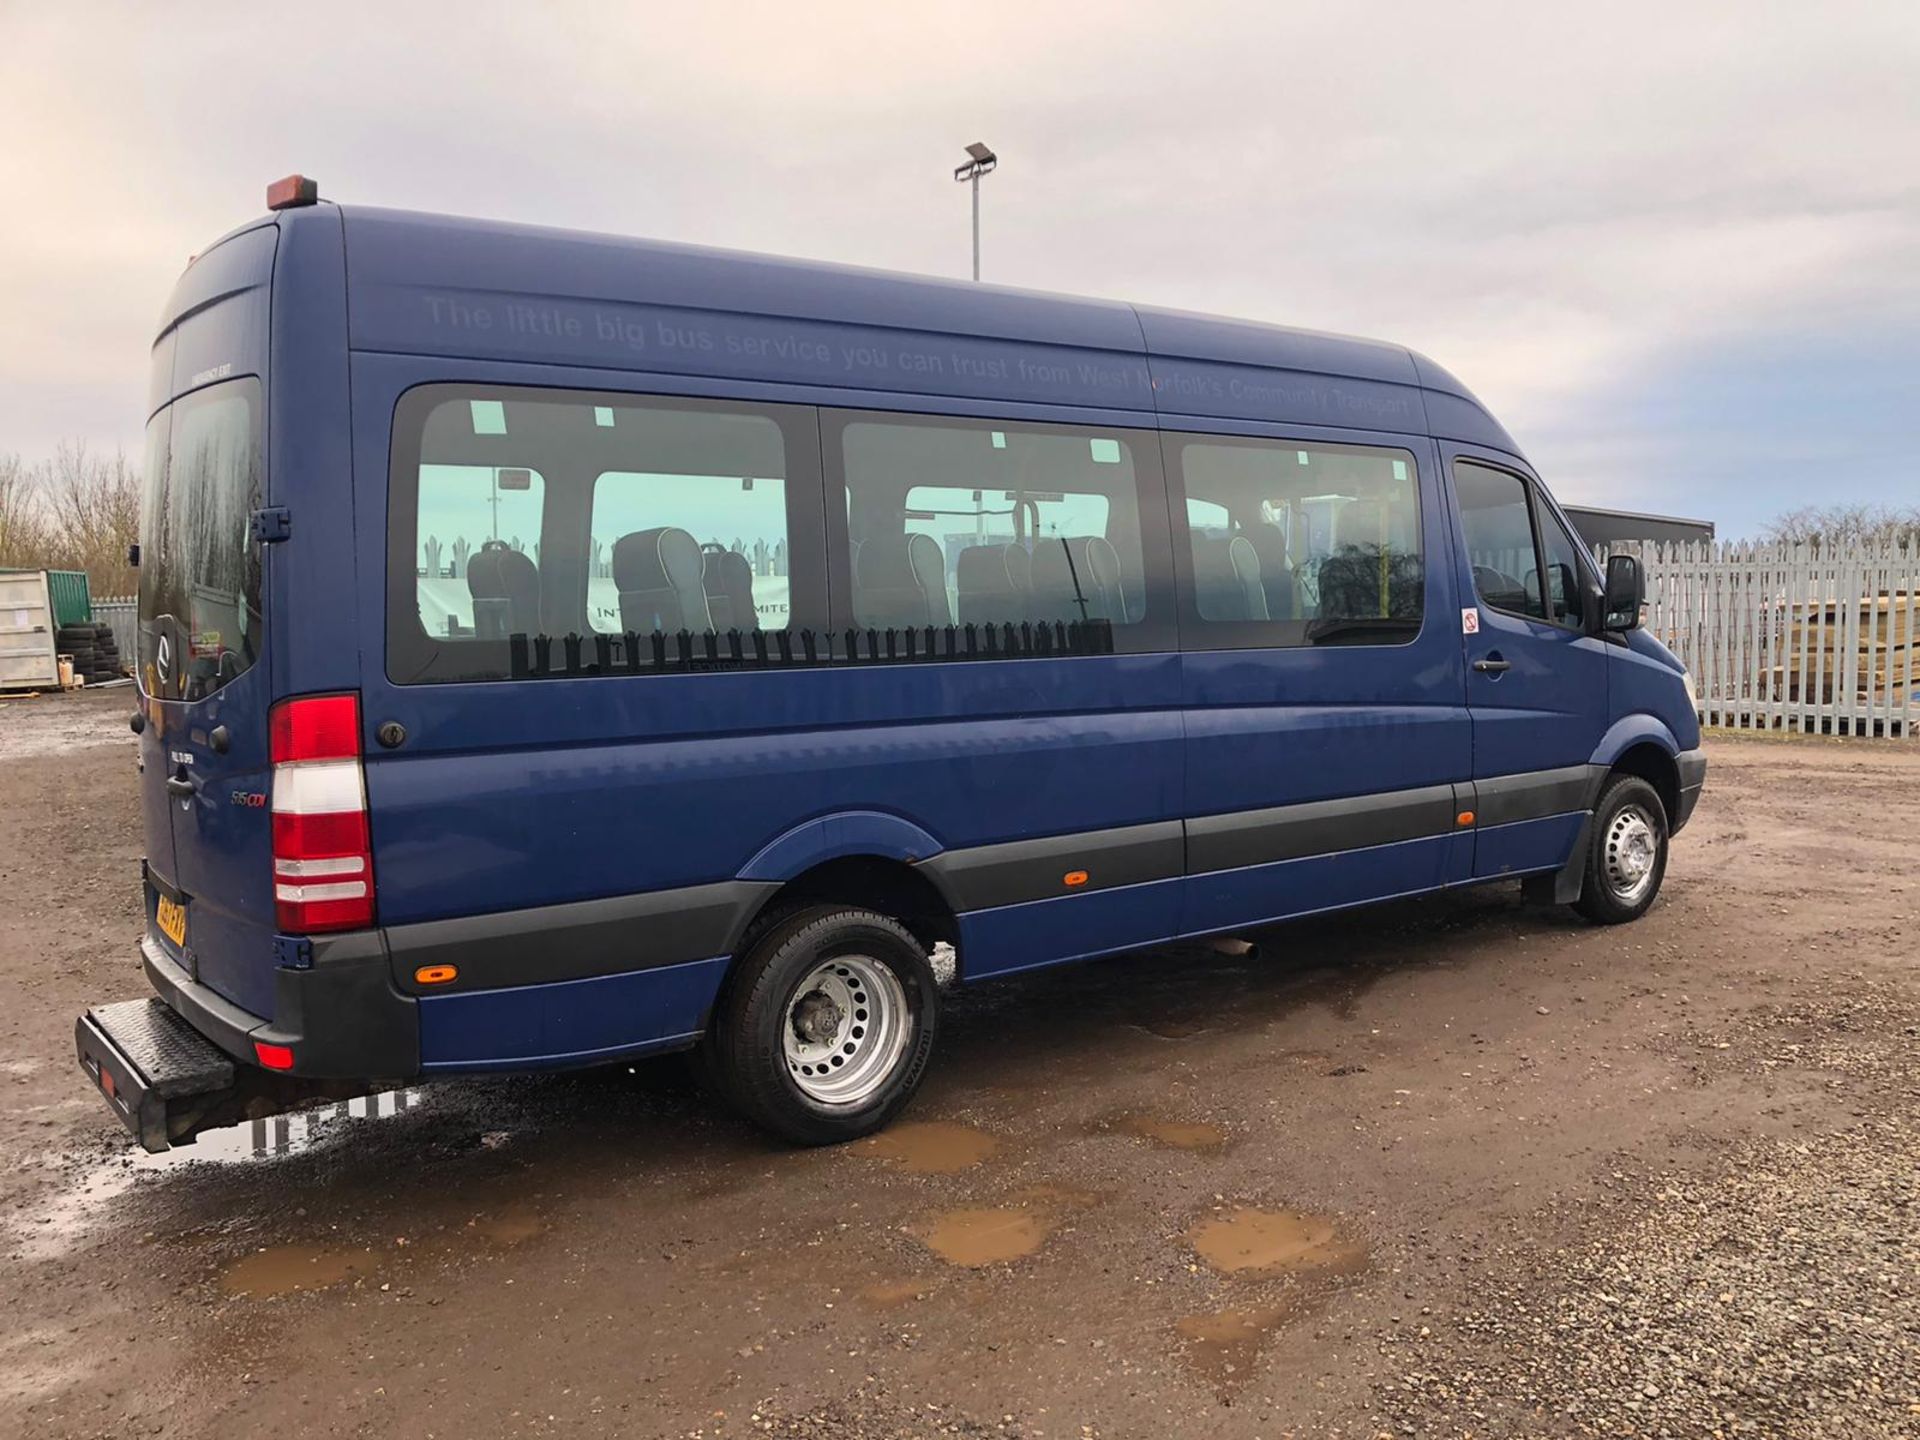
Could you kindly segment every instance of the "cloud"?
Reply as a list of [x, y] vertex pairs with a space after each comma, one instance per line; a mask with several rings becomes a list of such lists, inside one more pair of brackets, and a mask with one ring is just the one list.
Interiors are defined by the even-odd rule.
[[[1604, 466], [1718, 422], [1679, 391], [1652, 431], [1617, 406], [1650, 376], [1733, 361], [1751, 336], [1779, 337], [1790, 374], [1796, 334], [1817, 335], [1824, 366], [1913, 365], [1883, 348], [1891, 317], [1920, 319], [1920, 200], [1910, 160], [1920, 149], [1920, 8], [1886, 5], [1609, 6], [1598, 12], [1529, 5], [1032, 5], [979, 0], [967, 5], [706, 4], [697, 8], [454, 4], [12, 10], [0, 17], [0, 131], [29, 141], [0, 149], [9, 222], [0, 228], [0, 449], [44, 453], [64, 433], [132, 444], [140, 429], [151, 322], [186, 255], [257, 210], [264, 182], [297, 167], [340, 199], [487, 215], [961, 275], [968, 265], [966, 194], [948, 178], [966, 140], [987, 139], [1005, 159], [983, 188], [988, 279], [1393, 338], [1435, 356], [1486, 398], [1551, 480], [1601, 488], [1629, 482]], [[1920, 437], [1897, 425], [1873, 438], [1892, 462]]]

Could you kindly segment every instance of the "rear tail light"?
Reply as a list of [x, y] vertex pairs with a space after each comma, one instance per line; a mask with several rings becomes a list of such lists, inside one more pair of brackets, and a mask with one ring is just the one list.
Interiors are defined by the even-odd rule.
[[271, 713], [272, 827], [277, 926], [282, 931], [297, 934], [370, 927], [374, 918], [374, 883], [360, 738], [360, 707], [356, 694], [299, 698], [280, 703]]

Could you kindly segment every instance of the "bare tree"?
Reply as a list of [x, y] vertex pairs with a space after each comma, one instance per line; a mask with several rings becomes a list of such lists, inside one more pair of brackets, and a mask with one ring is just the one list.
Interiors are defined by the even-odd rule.
[[61, 443], [52, 459], [28, 466], [17, 456], [0, 456], [0, 567], [85, 570], [95, 596], [130, 594], [136, 586], [136, 572], [127, 564], [127, 551], [138, 535], [143, 480], [122, 453], [106, 459], [90, 453], [83, 441]]
[[124, 595], [132, 592], [138, 578], [127, 562], [128, 547], [138, 538], [142, 480], [120, 451], [109, 459], [92, 455], [83, 442], [63, 442], [51, 462], [39, 468], [54, 532], [53, 551], [60, 568], [86, 570], [94, 595]]
[[0, 456], [0, 568], [35, 568], [45, 565], [51, 548], [51, 536], [47, 513], [33, 472], [16, 455]]
[[1763, 529], [1762, 538], [1773, 543], [1810, 543], [1819, 548], [1833, 548], [1866, 543], [1908, 545], [1920, 544], [1920, 506], [1897, 509], [1881, 504], [1862, 503], [1799, 507], [1777, 516]]

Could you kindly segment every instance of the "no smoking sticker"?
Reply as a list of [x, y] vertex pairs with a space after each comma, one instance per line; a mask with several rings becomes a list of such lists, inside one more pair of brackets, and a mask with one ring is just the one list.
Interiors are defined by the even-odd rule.
[[1477, 607], [1467, 607], [1462, 610], [1461, 615], [1462, 633], [1468, 635], [1473, 635], [1478, 633], [1480, 627]]

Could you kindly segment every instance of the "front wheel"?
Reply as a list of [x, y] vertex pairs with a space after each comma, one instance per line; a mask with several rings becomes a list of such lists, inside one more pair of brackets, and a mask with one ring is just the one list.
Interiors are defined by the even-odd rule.
[[705, 1040], [705, 1065], [724, 1097], [753, 1121], [797, 1144], [820, 1145], [853, 1139], [881, 1128], [908, 1103], [923, 1077], [935, 1041], [939, 991], [926, 953], [902, 925], [873, 911], [821, 905], [800, 911], [773, 925], [749, 945], [717, 1006]]
[[1642, 778], [1621, 774], [1609, 780], [1594, 813], [1581, 895], [1573, 908], [1595, 923], [1616, 924], [1636, 919], [1651, 906], [1662, 884], [1668, 856], [1669, 832], [1665, 808], [1655, 788]]

